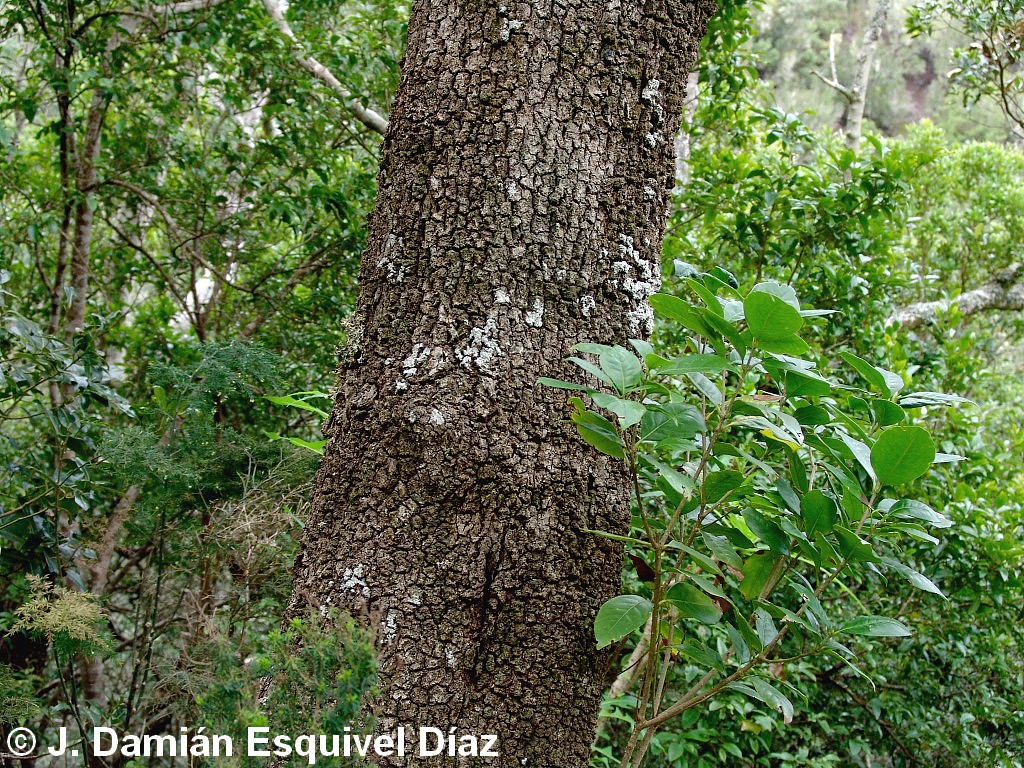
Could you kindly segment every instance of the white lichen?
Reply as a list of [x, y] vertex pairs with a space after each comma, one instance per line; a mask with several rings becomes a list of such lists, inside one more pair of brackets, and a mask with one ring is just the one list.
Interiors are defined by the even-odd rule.
[[498, 287], [494, 293], [494, 299], [496, 305], [511, 304], [511, 296], [505, 288]]
[[525, 313], [525, 321], [527, 325], [534, 327], [542, 327], [543, 323], [544, 309], [544, 303], [541, 297], [535, 298], [531, 309]]
[[416, 375], [419, 365], [430, 356], [430, 348], [420, 343], [416, 343], [407, 357], [402, 362], [403, 375], [408, 379]]
[[592, 295], [584, 295], [579, 300], [579, 304], [581, 312], [585, 317], [589, 317], [591, 313], [596, 307], [596, 301]]
[[432, 408], [429, 415], [429, 423], [435, 426], [441, 426], [445, 424], [445, 419], [442, 413], [436, 408]]
[[524, 27], [524, 22], [520, 20], [506, 18], [502, 20], [502, 26], [499, 35], [501, 42], [509, 42], [512, 32], [520, 29]]
[[664, 120], [664, 109], [661, 103], [660, 80], [653, 78], [647, 84], [641, 92], [641, 99], [649, 104], [652, 110], [652, 121], [654, 129], [646, 134], [645, 140], [649, 147], [653, 148], [664, 140], [662, 133], [659, 129]]
[[381, 627], [383, 635], [389, 642], [394, 640], [397, 635], [397, 619], [394, 611], [388, 611], [386, 618]]
[[404, 239], [393, 234], [389, 234], [384, 247], [381, 257], [377, 263], [378, 268], [384, 270], [389, 280], [396, 283], [400, 283], [404, 281], [407, 273], [407, 265], [395, 262], [396, 255], [400, 255], [400, 251], [404, 246]]
[[445, 654], [447, 662], [449, 667], [454, 668], [457, 666], [457, 659], [453, 650], [450, 646], [446, 646], [445, 650]]
[[456, 350], [456, 356], [463, 367], [470, 370], [474, 365], [480, 370], [486, 371], [494, 358], [502, 355], [503, 353], [499, 344], [493, 337], [497, 329], [495, 318], [491, 315], [482, 327], [474, 327], [470, 332], [470, 339], [469, 344], [462, 348]]
[[396, 392], [402, 392], [408, 390], [408, 383], [402, 379], [398, 379], [395, 384]]
[[619, 235], [618, 251], [623, 258], [612, 263], [612, 273], [620, 277], [611, 280], [612, 285], [619, 288], [632, 299], [633, 307], [627, 314], [627, 320], [630, 333], [636, 336], [644, 336], [650, 333], [653, 328], [653, 312], [647, 300], [650, 295], [658, 291], [660, 287], [660, 274], [656, 266], [642, 257], [640, 253], [634, 246], [633, 238], [623, 233]]
[[370, 590], [364, 578], [365, 574], [365, 570], [363, 564], [357, 564], [354, 566], [345, 568], [341, 576], [341, 580], [340, 588], [345, 591], [355, 591], [365, 598], [370, 598]]

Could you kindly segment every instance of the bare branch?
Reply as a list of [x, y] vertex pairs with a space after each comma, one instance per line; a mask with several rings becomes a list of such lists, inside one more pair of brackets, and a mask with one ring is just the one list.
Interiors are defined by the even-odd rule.
[[300, 65], [324, 84], [341, 99], [357, 119], [368, 128], [382, 135], [386, 133], [388, 126], [388, 121], [378, 113], [362, 104], [326, 67], [313, 57], [304, 55], [301, 51], [301, 46], [285, 17], [279, 0], [263, 0], [263, 6], [279, 30], [292, 44], [296, 50], [295, 57]]
[[961, 314], [966, 317], [979, 312], [995, 310], [1024, 311], [1024, 263], [1018, 262], [998, 272], [992, 280], [953, 299], [914, 303], [892, 315], [886, 322], [887, 327], [898, 322], [903, 329], [914, 329], [925, 324], [933, 322], [955, 303]]

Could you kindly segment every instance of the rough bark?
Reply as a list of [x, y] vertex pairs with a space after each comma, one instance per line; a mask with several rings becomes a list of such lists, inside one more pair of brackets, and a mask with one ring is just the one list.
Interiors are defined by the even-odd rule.
[[[414, 3], [403, 70], [384, 150], [377, 203], [361, 265], [359, 302], [339, 371], [339, 386], [296, 577], [292, 613], [347, 608], [376, 628], [381, 693], [371, 707], [381, 733], [404, 724], [500, 735], [502, 756], [488, 765], [586, 766], [601, 691], [609, 681], [611, 656], [596, 654], [591, 622], [600, 604], [619, 589], [622, 548], [588, 530], [625, 531], [629, 498], [622, 465], [589, 449], [566, 424], [565, 394], [534, 385], [539, 376], [574, 376], [562, 360], [576, 341], [620, 342], [649, 333], [652, 315], [645, 299], [660, 283], [659, 252], [674, 169], [673, 142], [686, 95], [686, 78], [714, 3], [661, 0], [643, 4], [603, 0], [492, 4], [431, 0]], [[454, 764], [450, 757], [416, 761], [417, 765]]]
[[955, 303], [961, 315], [966, 317], [979, 312], [997, 310], [1024, 311], [1024, 264], [1016, 263], [996, 273], [992, 280], [953, 299], [914, 303], [897, 312], [887, 320], [886, 326], [899, 323], [902, 328], [911, 330], [934, 321]]

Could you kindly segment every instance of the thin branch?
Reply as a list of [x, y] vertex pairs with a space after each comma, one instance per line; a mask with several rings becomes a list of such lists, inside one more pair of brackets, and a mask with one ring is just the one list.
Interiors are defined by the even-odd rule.
[[313, 57], [304, 55], [301, 51], [301, 46], [285, 17], [279, 0], [263, 0], [263, 6], [281, 33], [288, 39], [295, 49], [295, 58], [304, 69], [323, 83], [342, 100], [357, 119], [368, 128], [382, 135], [386, 134], [389, 122], [378, 113], [362, 104], [326, 67]]

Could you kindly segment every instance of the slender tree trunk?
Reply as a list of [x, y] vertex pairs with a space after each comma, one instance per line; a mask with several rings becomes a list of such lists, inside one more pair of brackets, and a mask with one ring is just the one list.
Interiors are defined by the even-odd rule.
[[69, 338], [84, 328], [90, 271], [90, 258], [93, 220], [93, 211], [90, 203], [97, 176], [96, 164], [99, 158], [103, 125], [108, 101], [105, 92], [97, 88], [94, 92], [85, 126], [85, 135], [77, 147], [75, 175], [77, 199], [75, 207], [75, 229], [71, 247], [71, 284], [73, 294], [65, 319], [65, 332]]
[[887, 21], [891, 0], [878, 0], [866, 29], [857, 60], [855, 78], [850, 90], [851, 94], [846, 129], [848, 145], [855, 151], [859, 150], [863, 129], [863, 120], [871, 70], [879, 42]]
[[[620, 342], [649, 334], [652, 317], [646, 299], [660, 284], [659, 252], [674, 168], [673, 142], [686, 94], [686, 78], [714, 3], [655, 0], [647, 4], [602, 0], [494, 4], [427, 0], [414, 3], [402, 78], [384, 148], [378, 198], [362, 263], [360, 299], [340, 369], [339, 392], [326, 431], [329, 438], [296, 575], [292, 614], [337, 607], [352, 611], [376, 629], [381, 693], [372, 706], [379, 731], [421, 726], [500, 735], [502, 757], [491, 766], [586, 766], [601, 692], [616, 671], [595, 650], [592, 622], [599, 605], [619, 590], [621, 547], [589, 531], [625, 532], [629, 516], [624, 467], [587, 447], [568, 425], [564, 394], [535, 385], [538, 376], [576, 376], [562, 360], [577, 341]], [[416, 761], [417, 765], [454, 764], [450, 757]]]

